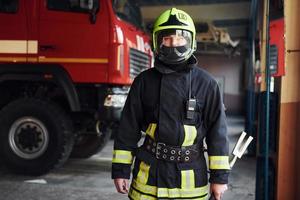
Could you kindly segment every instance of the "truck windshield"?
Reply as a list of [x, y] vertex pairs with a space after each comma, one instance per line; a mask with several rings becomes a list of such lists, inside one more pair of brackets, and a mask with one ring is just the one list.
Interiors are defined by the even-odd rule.
[[113, 0], [113, 4], [114, 10], [117, 16], [122, 19], [126, 21], [131, 23], [137, 27], [141, 28], [142, 30], [142, 19], [140, 10], [139, 6], [134, 2], [136, 1], [128, 0]]

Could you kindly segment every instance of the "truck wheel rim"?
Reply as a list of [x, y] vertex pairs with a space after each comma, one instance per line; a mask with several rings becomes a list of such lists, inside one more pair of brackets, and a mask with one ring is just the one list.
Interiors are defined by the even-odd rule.
[[33, 117], [24, 117], [15, 121], [12, 125], [9, 131], [9, 144], [13, 152], [20, 157], [24, 159], [34, 159], [42, 155], [46, 150], [48, 146], [49, 140], [49, 136], [48, 131], [45, 125], [39, 120]]

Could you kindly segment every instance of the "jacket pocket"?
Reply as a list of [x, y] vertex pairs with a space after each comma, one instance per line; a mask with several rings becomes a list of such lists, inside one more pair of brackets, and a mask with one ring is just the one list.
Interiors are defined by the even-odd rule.
[[[208, 181], [208, 173], [205, 158], [204, 160], [204, 156], [203, 159], [200, 159], [196, 161], [188, 163], [178, 163], [177, 165], [179, 172], [180, 170], [182, 175], [183, 174], [187, 172], [191, 172], [192, 170], [193, 177], [190, 178], [193, 178], [192, 184], [193, 183], [195, 187], [201, 187], [207, 185]], [[183, 182], [185, 181], [180, 181]]]

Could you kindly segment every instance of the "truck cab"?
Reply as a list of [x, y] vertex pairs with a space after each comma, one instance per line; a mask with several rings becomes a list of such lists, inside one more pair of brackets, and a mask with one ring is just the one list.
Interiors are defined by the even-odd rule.
[[109, 138], [112, 130], [116, 128], [127, 96], [130, 85], [137, 75], [151, 66], [153, 56], [148, 35], [143, 31], [140, 11], [138, 6], [131, 0], [4, 0], [0, 0], [0, 91], [2, 95], [0, 99], [0, 123], [4, 125], [0, 129], [0, 153], [7, 167], [15, 171], [25, 174], [37, 175], [45, 173], [54, 168], [62, 165], [69, 156], [84, 158], [88, 157], [101, 150]]

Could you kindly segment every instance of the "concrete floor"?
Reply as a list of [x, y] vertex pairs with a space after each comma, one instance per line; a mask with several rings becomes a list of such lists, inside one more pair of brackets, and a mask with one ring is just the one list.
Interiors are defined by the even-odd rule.
[[[114, 199], [123, 200], [127, 199], [126, 195], [116, 194], [113, 183], [110, 177], [111, 155], [113, 142], [111, 140], [103, 151], [89, 159], [83, 160], [70, 159], [64, 166], [63, 168], [53, 171], [46, 175], [38, 177], [18, 176], [9, 173], [0, 163], [0, 200], [99, 200]], [[251, 200], [255, 199], [255, 159], [253, 158], [244, 157], [242, 160], [238, 160], [230, 176], [229, 190], [224, 195], [223, 200]], [[231, 150], [243, 128], [243, 119], [239, 117], [228, 117], [229, 131], [229, 138], [231, 143], [230, 148]], [[31, 183], [25, 181], [31, 181], [33, 180], [40, 183]]]

